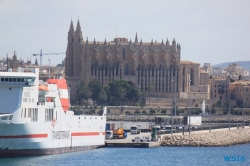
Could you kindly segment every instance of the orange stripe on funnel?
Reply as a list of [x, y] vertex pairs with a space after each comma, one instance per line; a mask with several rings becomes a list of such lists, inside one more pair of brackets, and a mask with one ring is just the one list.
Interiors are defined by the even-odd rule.
[[[58, 78], [60, 79], [56, 78], [51, 78], [47, 80], [47, 83], [50, 84], [57, 84], [57, 88], [60, 89], [67, 89], [65, 90], [69, 89], [67, 87], [66, 79], [64, 78]], [[60, 98], [61, 104], [64, 111], [65, 111], [69, 110], [69, 104], [70, 106], [69, 99], [67, 98]]]
[[60, 89], [67, 89], [67, 85], [66, 80], [67, 79], [63, 78], [58, 79], [54, 78], [56, 79], [52, 78], [50, 79], [49, 80], [48, 78], [47, 83], [52, 84], [57, 84], [57, 88]]
[[70, 110], [69, 109], [69, 99], [67, 98], [60, 98], [61, 104], [62, 106], [64, 111]]

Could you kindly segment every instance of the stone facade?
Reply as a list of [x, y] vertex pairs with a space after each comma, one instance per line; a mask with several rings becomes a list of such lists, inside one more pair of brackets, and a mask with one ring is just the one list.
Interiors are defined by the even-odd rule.
[[120, 79], [131, 82], [141, 91], [145, 92], [150, 90], [152, 97], [171, 97], [175, 95], [179, 98], [181, 93], [190, 91], [190, 86], [198, 86], [200, 82], [199, 64], [187, 61], [180, 62], [181, 54], [181, 47], [174, 39], [170, 45], [169, 41], [159, 43], [151, 41], [152, 42], [142, 42], [142, 40], [138, 41], [137, 33], [134, 41], [129, 40], [126, 38], [115, 38], [114, 41], [106, 42], [108, 41], [101, 42], [84, 40], [79, 20], [75, 31], [72, 20], [68, 34], [68, 40], [65, 63], [65, 73], [68, 84], [71, 88], [71, 95], [75, 95], [77, 87], [82, 80], [86, 85], [92, 80], [99, 80], [103, 86], [114, 80], [118, 80]]

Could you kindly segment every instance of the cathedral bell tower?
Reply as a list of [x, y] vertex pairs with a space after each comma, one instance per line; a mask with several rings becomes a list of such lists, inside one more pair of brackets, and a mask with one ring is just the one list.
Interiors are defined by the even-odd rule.
[[70, 28], [68, 34], [68, 44], [73, 44], [74, 43], [74, 39], [75, 35], [74, 28], [72, 20], [71, 21]]

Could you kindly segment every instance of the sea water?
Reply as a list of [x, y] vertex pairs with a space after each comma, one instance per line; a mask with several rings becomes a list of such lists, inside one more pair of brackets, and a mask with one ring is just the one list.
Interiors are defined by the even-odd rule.
[[185, 165], [189, 166], [214, 165], [250, 165], [250, 144], [243, 144], [245, 145], [240, 145], [225, 147], [168, 147], [146, 148], [102, 148], [91, 150], [78, 152], [44, 156], [28, 157], [10, 158], [0, 159], [0, 166], [51, 166], [55, 165], [64, 166], [76, 166], [80, 165], [87, 166], [142, 166], [159, 165], [163, 166], [168, 165]]

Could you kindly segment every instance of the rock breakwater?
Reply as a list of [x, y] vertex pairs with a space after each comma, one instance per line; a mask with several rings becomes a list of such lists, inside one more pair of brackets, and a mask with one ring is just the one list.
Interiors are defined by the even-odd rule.
[[212, 131], [210, 134], [209, 132], [205, 133], [191, 133], [191, 135], [168, 135], [163, 137], [161, 144], [163, 146], [193, 146], [197, 147], [202, 146], [227, 146], [239, 144], [250, 143], [250, 129], [248, 128], [246, 129], [235, 129], [220, 131]]

